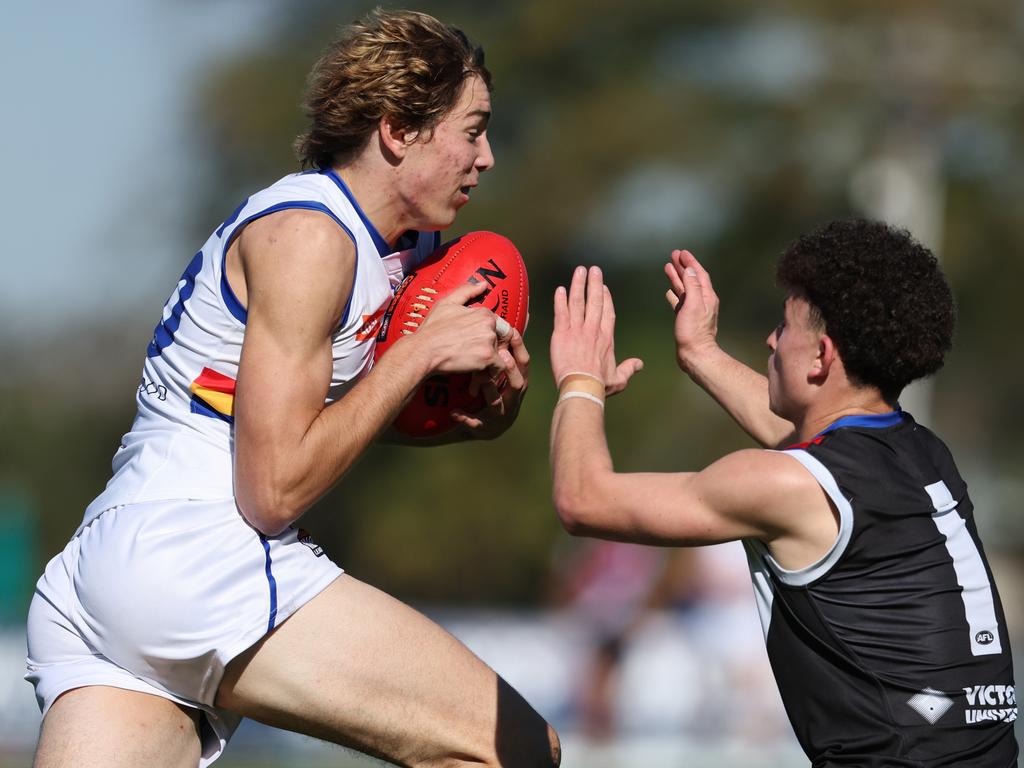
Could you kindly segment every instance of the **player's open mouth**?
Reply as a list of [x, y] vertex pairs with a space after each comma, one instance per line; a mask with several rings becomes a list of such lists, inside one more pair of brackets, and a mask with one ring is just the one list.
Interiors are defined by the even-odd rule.
[[460, 187], [460, 192], [468, 197], [470, 195], [470, 191], [472, 187], [467, 185], [467, 186]]

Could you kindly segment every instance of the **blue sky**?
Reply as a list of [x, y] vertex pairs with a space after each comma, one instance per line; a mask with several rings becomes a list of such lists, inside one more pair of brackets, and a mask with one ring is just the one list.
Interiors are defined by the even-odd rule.
[[185, 263], [195, 245], [180, 238], [190, 186], [201, 179], [187, 124], [195, 85], [209, 64], [259, 40], [279, 4], [276, 0], [103, 0], [91, 3], [18, 1], [7, 8], [0, 38], [0, 75], [4, 97], [1, 167], [5, 173], [0, 321], [5, 335], [52, 334], [84, 317], [116, 316], [135, 307], [150, 307], [171, 289], [168, 277], [178, 262]]

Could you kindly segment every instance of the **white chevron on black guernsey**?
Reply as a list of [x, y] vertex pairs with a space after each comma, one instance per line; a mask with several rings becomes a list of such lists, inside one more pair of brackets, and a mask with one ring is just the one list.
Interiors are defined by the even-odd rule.
[[761, 542], [745, 541], [770, 659], [786, 708], [799, 740], [815, 766], [1009, 768], [1018, 764], [1012, 724], [1017, 714], [1010, 651], [1001, 604], [973, 519], [973, 505], [948, 449], [934, 434], [900, 411], [886, 415], [842, 418], [810, 442], [786, 450], [812, 472], [839, 512], [840, 530], [834, 546], [819, 562], [799, 571], [782, 570]]

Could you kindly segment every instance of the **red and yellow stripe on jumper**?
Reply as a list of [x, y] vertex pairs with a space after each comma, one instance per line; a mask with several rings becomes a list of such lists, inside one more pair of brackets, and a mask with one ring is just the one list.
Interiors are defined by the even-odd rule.
[[198, 414], [220, 419], [233, 424], [233, 409], [236, 380], [209, 368], [204, 367], [200, 374], [189, 386], [192, 393], [191, 404], [191, 411]]

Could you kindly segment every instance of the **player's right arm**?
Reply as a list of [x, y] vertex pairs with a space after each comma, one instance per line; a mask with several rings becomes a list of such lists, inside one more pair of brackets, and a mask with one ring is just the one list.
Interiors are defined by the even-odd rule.
[[485, 309], [462, 306], [486, 286], [466, 284], [437, 304], [429, 319], [416, 334], [403, 338], [342, 398], [324, 407], [332, 375], [332, 337], [351, 292], [356, 256], [355, 245], [333, 221], [320, 213], [297, 210], [272, 214], [248, 225], [236, 243], [243, 281], [239, 288], [247, 304], [247, 322], [237, 380], [235, 407], [235, 494], [241, 514], [262, 533], [275, 536], [292, 523], [343, 476], [369, 445], [392, 420], [419, 383], [431, 373], [477, 370], [498, 365], [494, 315]]
[[676, 312], [674, 328], [678, 366], [720, 404], [742, 429], [764, 447], [777, 447], [793, 441], [794, 424], [770, 412], [767, 378], [727, 354], [717, 343], [717, 322], [719, 301], [707, 272], [689, 251], [672, 251], [670, 263], [665, 264], [665, 272], [671, 286], [665, 296]]

